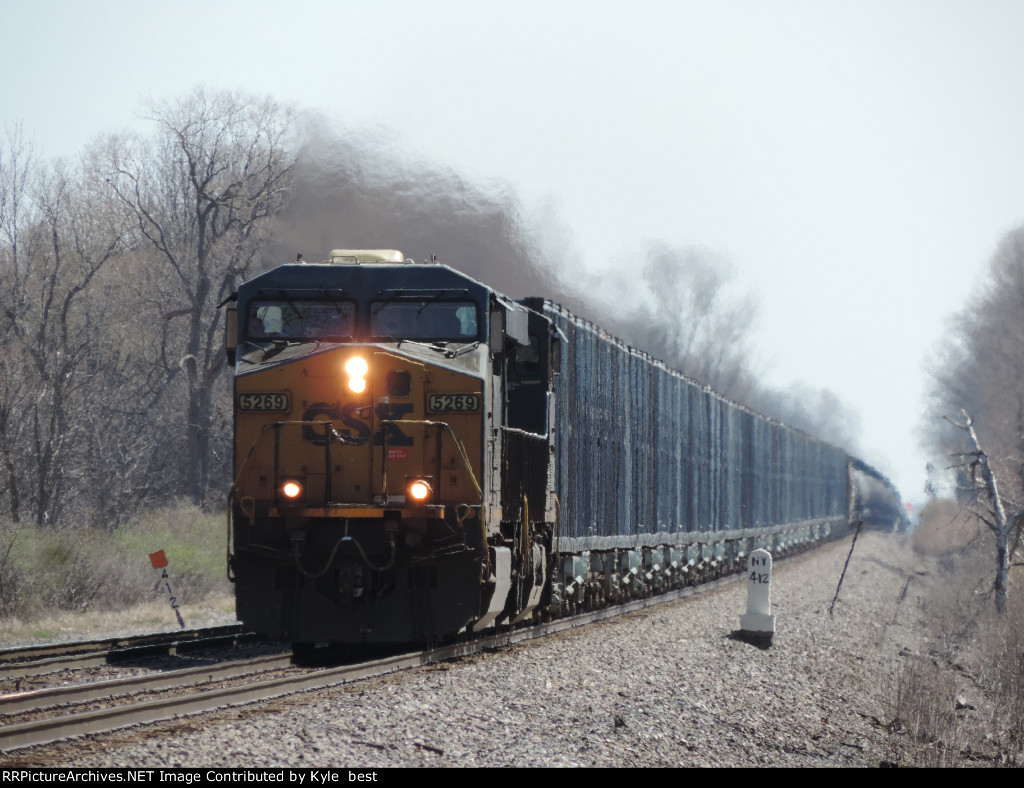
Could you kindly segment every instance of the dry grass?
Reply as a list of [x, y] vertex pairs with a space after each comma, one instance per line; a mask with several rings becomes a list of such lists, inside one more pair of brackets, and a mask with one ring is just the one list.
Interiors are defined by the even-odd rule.
[[[30, 620], [12, 618], [0, 619], [0, 643], [5, 647], [20, 645], [122, 636], [126, 634], [177, 630], [178, 625], [175, 615], [165, 599], [114, 610], [93, 610], [84, 612], [54, 611]], [[235, 623], [235, 606], [233, 594], [218, 592], [194, 603], [180, 606], [180, 611], [187, 627], [212, 626]]]
[[967, 549], [980, 535], [980, 524], [976, 517], [964, 511], [956, 501], [948, 499], [932, 499], [919, 513], [919, 523], [912, 534], [912, 543], [915, 550], [922, 553], [931, 554], [957, 553]]
[[957, 683], [952, 672], [942, 667], [935, 659], [910, 656], [897, 668], [891, 691], [891, 715], [888, 759], [895, 765], [944, 767], [961, 765], [970, 735], [966, 721], [957, 714]]
[[[225, 565], [225, 524], [223, 516], [207, 514], [193, 506], [181, 505], [147, 512], [130, 526], [113, 531], [78, 528], [50, 529], [27, 524], [0, 523], [0, 627], [10, 627], [12, 622], [60, 622], [67, 614], [116, 615], [143, 602], [170, 610], [167, 594], [150, 562], [149, 554], [163, 549], [169, 560], [168, 572], [180, 605], [195, 605], [213, 594], [227, 595], [230, 591]], [[62, 628], [58, 623], [39, 624], [39, 629], [52, 635]]]
[[1018, 595], [1012, 601], [1007, 612], [994, 630], [990, 639], [991, 666], [988, 677], [997, 700], [993, 722], [993, 735], [1006, 742], [1008, 747], [1024, 753], [1024, 603]]
[[914, 549], [939, 555], [934, 569], [920, 588], [928, 590], [917, 598], [915, 629], [925, 636], [916, 653], [903, 650], [893, 671], [888, 694], [888, 759], [895, 765], [944, 767], [974, 765], [1024, 765], [1024, 604], [1019, 595], [1021, 576], [1011, 591], [1011, 608], [1002, 616], [995, 613], [991, 591], [994, 562], [994, 545], [955, 513], [952, 506], [935, 507]]

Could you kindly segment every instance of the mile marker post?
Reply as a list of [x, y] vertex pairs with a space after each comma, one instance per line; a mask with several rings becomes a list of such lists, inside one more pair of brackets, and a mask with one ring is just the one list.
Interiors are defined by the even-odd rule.
[[177, 598], [172, 589], [169, 579], [169, 575], [167, 569], [169, 563], [163, 549], [149, 555], [153, 568], [161, 571], [160, 578], [169, 596], [171, 606], [174, 611], [181, 630], [186, 627], [179, 609]]
[[760, 640], [766, 640], [769, 644], [775, 632], [775, 617], [770, 610], [770, 590], [772, 567], [772, 556], [768, 551], [760, 548], [753, 551], [749, 557], [747, 577], [748, 600], [746, 614], [741, 616], [740, 627], [745, 636]]

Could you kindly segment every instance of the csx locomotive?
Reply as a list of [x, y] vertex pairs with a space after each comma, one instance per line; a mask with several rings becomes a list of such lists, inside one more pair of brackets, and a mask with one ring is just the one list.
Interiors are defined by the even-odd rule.
[[234, 366], [235, 476], [230, 498], [229, 571], [235, 581], [238, 617], [245, 625], [270, 637], [299, 644], [429, 642], [642, 596], [737, 569], [754, 546], [785, 552], [845, 533], [854, 501], [850, 459], [839, 449], [736, 405], [543, 298], [513, 300], [444, 264], [415, 264], [392, 250], [336, 250], [327, 262], [284, 264], [241, 285], [228, 319], [228, 354]]

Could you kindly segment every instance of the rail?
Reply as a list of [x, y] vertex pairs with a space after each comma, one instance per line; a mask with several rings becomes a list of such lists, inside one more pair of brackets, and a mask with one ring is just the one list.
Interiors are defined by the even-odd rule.
[[31, 675], [39, 675], [68, 668], [82, 667], [166, 654], [179, 654], [206, 648], [214, 648], [248, 642], [257, 638], [255, 634], [246, 630], [238, 624], [163, 633], [151, 633], [134, 636], [107, 638], [83, 641], [22, 646], [0, 650], [0, 679]]
[[88, 734], [102, 733], [131, 726], [166, 721], [181, 716], [199, 714], [328, 687], [487, 651], [554, 634], [677, 600], [737, 582], [743, 577], [737, 573], [695, 586], [681, 589], [528, 627], [499, 632], [470, 640], [357, 664], [303, 671], [298, 674], [147, 701], [130, 700], [121, 705], [0, 727], [0, 753], [46, 744]]

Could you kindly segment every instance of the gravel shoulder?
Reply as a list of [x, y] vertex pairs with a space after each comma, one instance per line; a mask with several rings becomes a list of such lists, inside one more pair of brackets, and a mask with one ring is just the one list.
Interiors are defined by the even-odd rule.
[[49, 766], [392, 767], [421, 766], [582, 766], [649, 767], [674, 766], [877, 766], [889, 759], [892, 745], [887, 700], [899, 661], [926, 648], [929, 599], [944, 577], [936, 559], [916, 555], [902, 538], [868, 532], [859, 538], [833, 616], [827, 612], [850, 548], [849, 538], [775, 566], [772, 594], [778, 629], [771, 647], [760, 648], [734, 637], [747, 600], [743, 582], [641, 612], [491, 653], [253, 706], [14, 754], [6, 762]]

